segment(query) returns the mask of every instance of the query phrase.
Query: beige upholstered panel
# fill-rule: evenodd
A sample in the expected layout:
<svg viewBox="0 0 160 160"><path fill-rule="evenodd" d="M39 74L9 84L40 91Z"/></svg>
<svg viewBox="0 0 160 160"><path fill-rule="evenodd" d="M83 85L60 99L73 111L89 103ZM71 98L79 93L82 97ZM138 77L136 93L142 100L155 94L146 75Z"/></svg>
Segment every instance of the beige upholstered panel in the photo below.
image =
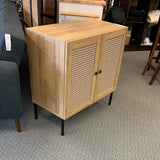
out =
<svg viewBox="0 0 160 160"><path fill-rule="evenodd" d="M92 80L94 68L96 51L96 43L93 44L79 48L73 49L72 54L72 60L71 79L71 84L70 105L70 110L71 110L90 100L91 98L91 94Z"/></svg>
<svg viewBox="0 0 160 160"><path fill-rule="evenodd" d="M98 90L98 94L100 94L115 86L115 82L118 66L121 50L123 40L123 36L119 36L105 41L104 50L103 60L102 67L102 72L100 78L99 86Z"/></svg>

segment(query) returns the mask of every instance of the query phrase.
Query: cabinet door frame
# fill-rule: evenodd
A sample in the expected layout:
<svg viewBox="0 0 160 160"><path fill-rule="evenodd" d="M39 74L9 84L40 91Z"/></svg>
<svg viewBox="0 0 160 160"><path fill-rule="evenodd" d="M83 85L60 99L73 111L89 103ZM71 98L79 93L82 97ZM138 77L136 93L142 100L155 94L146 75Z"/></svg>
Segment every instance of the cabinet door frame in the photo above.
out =
<svg viewBox="0 0 160 160"><path fill-rule="evenodd" d="M98 70L99 72L102 68L103 59L104 51L105 41L107 40L121 36L123 36L122 45L121 45L122 47L120 53L120 57L117 71L116 76L116 78L114 86L106 91L98 95L98 89L100 81L100 78L101 74L98 74L97 78L95 91L94 102L95 102L106 96L111 93L115 91L117 87L117 84L120 70L122 58L123 56L125 43L126 35L126 30L127 32L126 27L124 30L120 30L115 32L112 32L101 35L101 39L100 54L99 59Z"/></svg>
<svg viewBox="0 0 160 160"><path fill-rule="evenodd" d="M67 66L66 77L66 81L65 101L65 119L66 119L90 105L93 104L94 100L95 87L97 76L93 73L97 72L99 60L99 55L101 39L101 35L96 35L98 36L95 36L83 39L70 42L67 43ZM72 60L72 50L78 48L92 44L95 43L97 44L95 57L94 72L93 70L91 93L90 100L71 110L70 109L70 98L71 78Z"/></svg>

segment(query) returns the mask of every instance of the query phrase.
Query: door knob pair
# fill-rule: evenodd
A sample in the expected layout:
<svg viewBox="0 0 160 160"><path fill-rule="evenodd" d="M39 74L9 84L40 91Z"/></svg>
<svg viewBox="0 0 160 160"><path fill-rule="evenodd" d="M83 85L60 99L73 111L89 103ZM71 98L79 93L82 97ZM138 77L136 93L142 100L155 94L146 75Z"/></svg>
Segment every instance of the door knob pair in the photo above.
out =
<svg viewBox="0 0 160 160"><path fill-rule="evenodd" d="M102 72L102 70L95 72L95 75L101 74Z"/></svg>

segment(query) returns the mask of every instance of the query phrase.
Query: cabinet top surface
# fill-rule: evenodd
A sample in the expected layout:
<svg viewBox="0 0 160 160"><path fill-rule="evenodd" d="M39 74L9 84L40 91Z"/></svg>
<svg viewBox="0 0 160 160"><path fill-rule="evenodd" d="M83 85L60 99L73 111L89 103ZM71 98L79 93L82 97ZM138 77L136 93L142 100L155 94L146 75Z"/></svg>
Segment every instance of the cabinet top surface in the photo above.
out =
<svg viewBox="0 0 160 160"><path fill-rule="evenodd" d="M92 36L96 36L102 34L114 32L122 30L122 32L127 29L127 27L99 20L95 19L84 19L86 20L75 21L57 24L46 25L34 27L26 28L27 32L29 31L34 32L38 34L46 35L63 41L69 42L81 39L87 38Z"/></svg>
<svg viewBox="0 0 160 160"><path fill-rule="evenodd" d="M57 1L64 2L77 3L87 4L100 5L104 5L105 7L106 3L107 2L103 1L89 0L59 0Z"/></svg>

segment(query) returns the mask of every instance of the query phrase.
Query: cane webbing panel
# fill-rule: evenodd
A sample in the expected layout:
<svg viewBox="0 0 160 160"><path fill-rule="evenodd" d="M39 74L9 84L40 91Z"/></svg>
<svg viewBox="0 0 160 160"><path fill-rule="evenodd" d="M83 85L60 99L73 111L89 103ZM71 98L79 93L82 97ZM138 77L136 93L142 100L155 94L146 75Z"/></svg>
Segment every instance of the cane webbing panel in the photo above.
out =
<svg viewBox="0 0 160 160"><path fill-rule="evenodd" d="M90 100L91 96L92 79L93 75L95 61L96 49L96 44L92 44L83 47L74 49L72 52L72 62L71 77L71 81L70 100L70 110L71 110L77 107Z"/></svg>
<svg viewBox="0 0 160 160"><path fill-rule="evenodd" d="M113 87L114 87L115 83L116 76L118 67L119 61L121 50L122 43L123 39L123 36L121 36L119 37L113 38L105 41L104 50L103 60L102 67L102 72L100 76L99 88L98 89L98 94L100 94L104 92Z"/></svg>

